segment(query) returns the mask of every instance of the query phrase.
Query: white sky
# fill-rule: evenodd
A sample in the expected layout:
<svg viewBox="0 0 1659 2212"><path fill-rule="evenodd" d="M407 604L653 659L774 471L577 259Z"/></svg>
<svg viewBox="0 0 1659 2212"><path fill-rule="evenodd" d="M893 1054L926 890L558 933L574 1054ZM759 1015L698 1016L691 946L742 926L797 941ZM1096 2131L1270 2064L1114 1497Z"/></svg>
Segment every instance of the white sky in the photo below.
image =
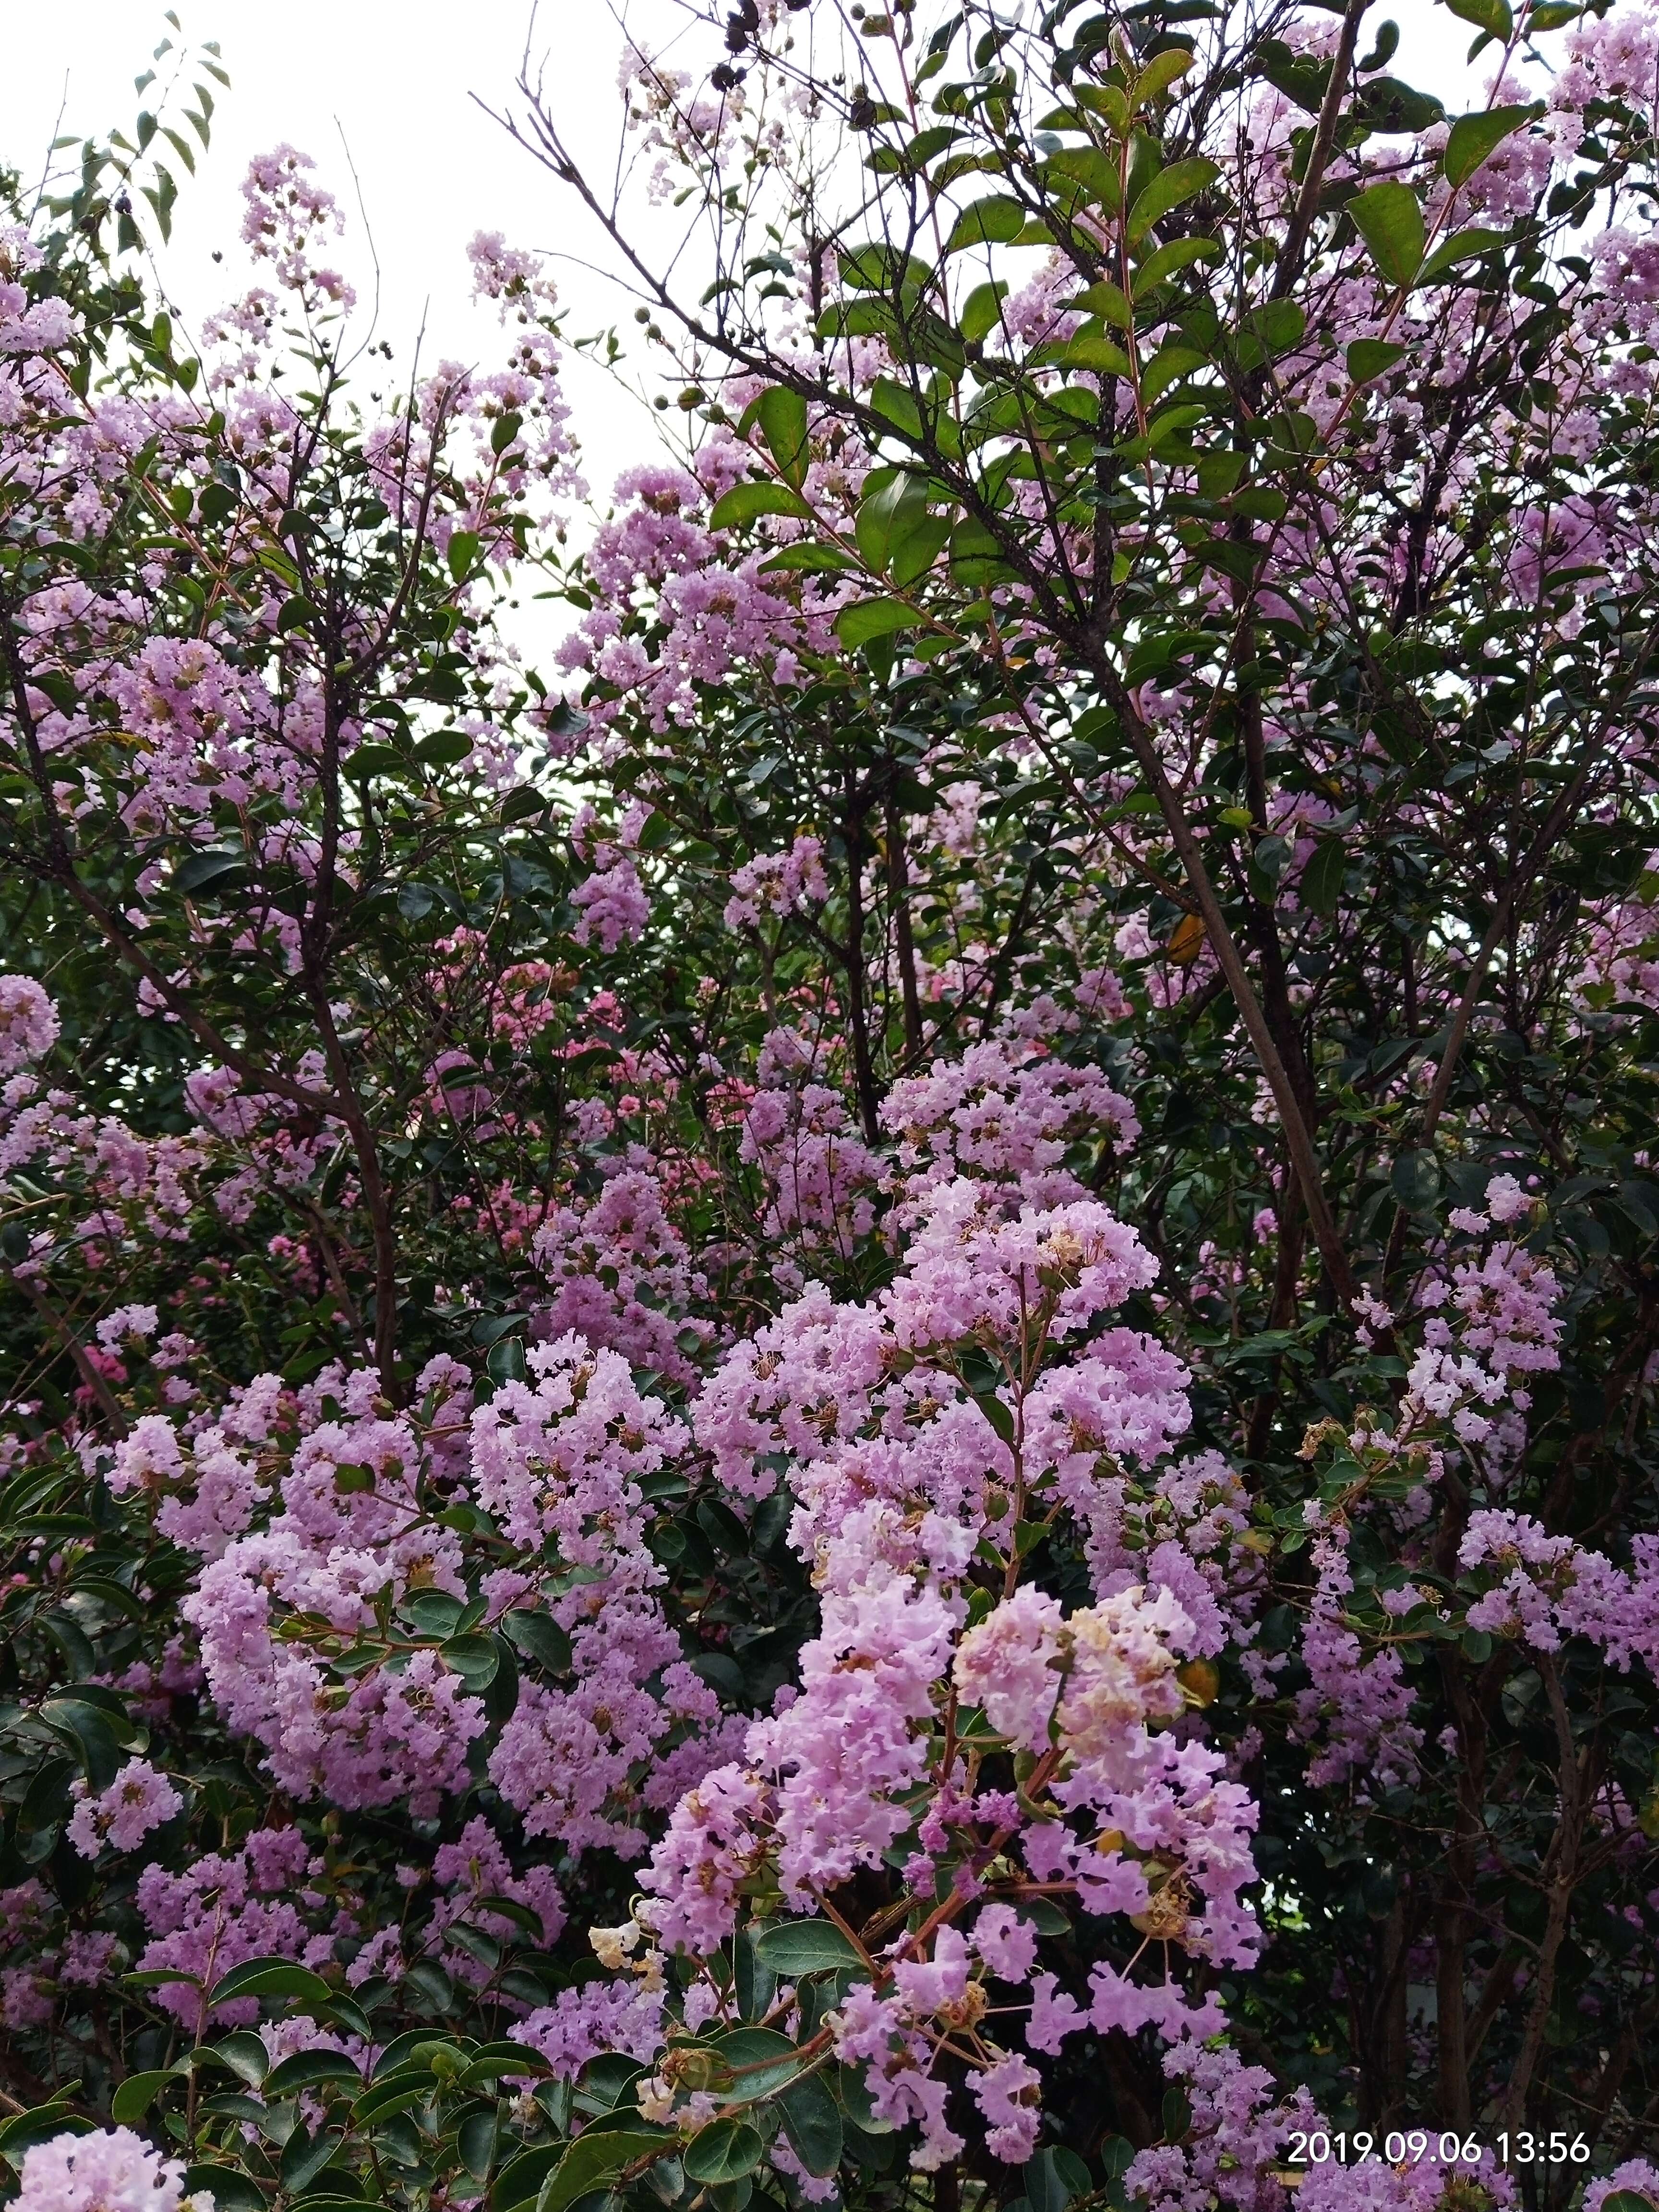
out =
<svg viewBox="0 0 1659 2212"><path fill-rule="evenodd" d="M402 368L424 320L424 356L488 362L497 349L493 316L471 309L465 243L477 229L502 231L513 245L592 254L592 240L573 236L570 198L471 100L474 91L498 106L510 101L532 12L527 0L173 0L188 44L216 39L232 88L216 91L212 143L192 179L182 174L172 244L159 264L166 288L191 318L244 288L239 185L250 157L284 140L311 154L346 211L349 238L338 258L368 305L374 283L343 145L349 146L380 269L380 335L391 339ZM44 160L61 104L65 134L126 130L160 88L137 97L132 83L167 30L164 0L0 0L0 156L32 175ZM547 88L585 145L609 168L620 113L615 79L621 39L605 0L541 0L536 49L548 52ZM653 434L650 416L595 366L574 360L566 379L592 485L602 494ZM574 267L556 267L571 337L629 319L629 307L611 285Z"/></svg>
<svg viewBox="0 0 1659 2212"><path fill-rule="evenodd" d="M173 0L186 42L217 39L232 88L218 91L211 149L181 188L173 241L160 271L169 293L191 319L243 287L238 185L251 156L284 140L312 154L347 210L351 243L341 258L366 301L373 286L341 134L356 167L380 269L380 328L404 368L423 319L427 360L447 356L485 363L494 354L494 322L469 307L465 241L479 228L503 231L509 241L556 255L595 256L595 241L578 229L570 197L507 137L469 95L509 103L531 18L530 0ZM62 106L64 131L82 135L131 126L141 101L132 84L164 34L164 0L0 0L0 156L31 173L43 161ZM600 174L609 173L620 117L615 73L622 40L608 0L540 0L534 52L546 54L549 101ZM649 451L655 433L650 413L595 366L573 358L567 381L591 486L603 498L620 469ZM1479 97L1461 64L1471 33L1430 0L1381 0L1371 22L1392 12L1406 33L1394 68L1454 104ZM571 337L616 323L631 337L630 304L601 276L556 261ZM672 21L672 0L635 0L632 21Z"/></svg>

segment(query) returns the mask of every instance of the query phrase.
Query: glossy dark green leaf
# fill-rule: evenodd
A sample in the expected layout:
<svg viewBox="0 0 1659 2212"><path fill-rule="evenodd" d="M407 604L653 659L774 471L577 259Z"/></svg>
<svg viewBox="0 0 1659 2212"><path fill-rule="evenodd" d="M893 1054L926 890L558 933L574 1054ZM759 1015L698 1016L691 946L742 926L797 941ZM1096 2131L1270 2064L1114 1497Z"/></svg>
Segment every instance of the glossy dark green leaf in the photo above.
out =
<svg viewBox="0 0 1659 2212"><path fill-rule="evenodd" d="M297 2126L283 2147L278 2171L284 2191L292 2195L298 2194L328 2164L342 2139L337 2132L322 2129L313 2138L303 2124Z"/></svg>
<svg viewBox="0 0 1659 2212"><path fill-rule="evenodd" d="M659 2154L676 2140L671 2136L623 2128L604 2132L587 2130L569 2146L542 2185L536 2200L538 2212L562 2212L578 2198L614 2179L633 2163ZM495 2203L495 2212L506 2212L507 2199Z"/></svg>
<svg viewBox="0 0 1659 2212"><path fill-rule="evenodd" d="M757 1954L763 1962L782 1978L792 1979L802 1975L861 1963L860 1954L848 1937L829 1920L818 1918L780 1921L764 1929L756 1939Z"/></svg>
<svg viewBox="0 0 1659 2212"><path fill-rule="evenodd" d="M729 2118L715 2120L704 2127L686 2146L682 2156L687 2178L705 2185L721 2185L736 2181L753 2172L760 2162L765 2145L758 2131L746 2123Z"/></svg>
<svg viewBox="0 0 1659 2212"><path fill-rule="evenodd" d="M1432 1209L1440 1193L1441 1179L1438 1164L1433 1152L1419 1150L1403 1152L1394 1162L1389 1181L1395 1197L1408 1212L1425 1215Z"/></svg>
<svg viewBox="0 0 1659 2212"><path fill-rule="evenodd" d="M494 2106L468 2113L457 2127L457 2147L464 2166L478 2181L487 2179L501 2139L500 2122Z"/></svg>
<svg viewBox="0 0 1659 2212"><path fill-rule="evenodd" d="M324 2050L298 2052L272 2067L262 2087L269 2098L284 2097L300 2089L329 2083L345 2084L356 2090L362 2088L362 2075L358 2065L343 2054Z"/></svg>
<svg viewBox="0 0 1659 2212"><path fill-rule="evenodd" d="M1321 838L1303 871L1297 890L1303 902L1316 913L1328 918L1335 913L1342 892L1346 870L1346 849L1340 837Z"/></svg>
<svg viewBox="0 0 1659 2212"><path fill-rule="evenodd" d="M183 2190L186 2196L210 2195L216 2208L223 2208L223 2212L262 2212L268 2201L264 2191L248 2175L235 2166L214 2163L201 2163L187 2166L183 2176Z"/></svg>
<svg viewBox="0 0 1659 2212"><path fill-rule="evenodd" d="M843 2135L842 2114L821 2074L810 2074L800 2077L781 2091L778 2100L788 2140L803 2165L813 2174L821 2177L833 2174L841 2164Z"/></svg>
<svg viewBox="0 0 1659 2212"><path fill-rule="evenodd" d="M169 2068L132 2074L119 2084L111 2098L111 2116L118 2125L136 2126L168 2083L181 2079L179 2069Z"/></svg>
<svg viewBox="0 0 1659 2212"><path fill-rule="evenodd" d="M502 1631L522 1655L548 1672L559 1676L568 1675L572 1663L569 1638L547 1612L520 1607L507 1613L502 1620Z"/></svg>
<svg viewBox="0 0 1659 2212"><path fill-rule="evenodd" d="M250 1960L232 1969L212 1990L208 2002L211 2010L235 1998L277 1996L325 2002L332 1995L328 1984L309 1969L280 1959L266 1957Z"/></svg>
<svg viewBox="0 0 1659 2212"><path fill-rule="evenodd" d="M1075 2198L1088 2195L1094 2187L1087 2166L1073 2151L1059 2147L1042 2148L1025 2167L1026 2192L1031 2212L1066 2212L1066 2207Z"/></svg>

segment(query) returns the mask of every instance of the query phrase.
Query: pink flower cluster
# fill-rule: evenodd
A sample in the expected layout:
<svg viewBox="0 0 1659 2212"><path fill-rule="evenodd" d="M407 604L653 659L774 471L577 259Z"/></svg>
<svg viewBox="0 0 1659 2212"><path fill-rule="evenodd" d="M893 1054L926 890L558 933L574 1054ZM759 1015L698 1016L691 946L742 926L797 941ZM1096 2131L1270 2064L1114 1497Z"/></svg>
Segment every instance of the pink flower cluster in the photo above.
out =
<svg viewBox="0 0 1659 2212"><path fill-rule="evenodd" d="M208 2191L184 2194L184 2163L159 2153L133 2130L122 2127L83 2134L64 2134L33 2146L22 2156L20 2191L14 2201L23 2212L213 2212L213 2198Z"/></svg>
<svg viewBox="0 0 1659 2212"><path fill-rule="evenodd" d="M185 1800L169 1780L143 1759L127 1760L107 1789L94 1796L88 1793L83 1783L77 1783L76 1793L78 1801L67 1828L70 1841L82 1856L94 1859L106 1845L119 1852L136 1850L146 1836L182 1811Z"/></svg>
<svg viewBox="0 0 1659 2212"><path fill-rule="evenodd" d="M759 856L735 871L730 879L732 895L724 909L724 920L728 929L758 928L764 915L783 920L809 901L821 904L830 895L823 865L823 847L817 836L797 836L787 854Z"/></svg>
<svg viewBox="0 0 1659 2212"><path fill-rule="evenodd" d="M1130 1972L1139 1949L1237 1964L1254 1957L1258 1931L1243 1904L1255 1807L1191 1728L1183 1662L1217 1642L1218 1597L1188 1559L1207 1618L1200 1630L1176 1595L1173 1565L1154 1589L1127 1579L1112 1555L1109 1589L1072 1612L1018 1577L1015 1515L1054 1507L1088 1523L1090 1486L1116 1482L1101 1525L1127 1528L1123 1460L1150 1466L1188 1422L1180 1364L1099 1317L1156 1273L1134 1233L1089 1199L1006 1218L990 1188L959 1178L938 1184L899 1274L870 1306L841 1305L817 1287L728 1356L695 1405L692 1423L721 1480L740 1500L765 1492L781 1466L796 1498L789 1534L821 1590L821 1628L802 1653L799 1688L678 1800L639 1881L645 1898L624 1929L593 1932L599 1954L641 1994L668 1990L663 1953L683 1952L694 1968L684 2016L721 2002L706 1964L740 1923L747 1899L771 1889L806 1914L862 1868L901 1861L920 1897L951 1896L954 1908L920 1945L901 1937L850 1994L833 2024L837 2056L865 2069L874 2109L896 2124L918 2123L921 2168L954 2154L937 2055L948 2047L964 2057L997 2155L1022 2162L1036 2142L1036 2067L985 2033L986 1976L1031 1985L1027 2041L1038 2052L1088 2021L1213 2033L1218 2010ZM1033 1930L984 1884L983 1869L1019 1857L1025 1881L1072 1890L1088 1911L1126 1917L1139 1948L1124 1968L1099 1967L1083 2008L1036 1969ZM1221 1554L1243 1521L1223 1473L1200 1461L1155 1496L1171 1553L1186 1529L1205 1552ZM1000 1740L1035 1765L1026 1799L973 1789L952 1747L957 1731ZM1008 1557L1009 1595L987 1609L964 1578L987 1552ZM969 1349L1006 1379L992 1400L963 1381ZM676 2109L673 2081L663 2075L650 2093L661 2118ZM573 1998L556 2032L575 2033L581 2002ZM954 1923L979 1899L970 1938Z"/></svg>

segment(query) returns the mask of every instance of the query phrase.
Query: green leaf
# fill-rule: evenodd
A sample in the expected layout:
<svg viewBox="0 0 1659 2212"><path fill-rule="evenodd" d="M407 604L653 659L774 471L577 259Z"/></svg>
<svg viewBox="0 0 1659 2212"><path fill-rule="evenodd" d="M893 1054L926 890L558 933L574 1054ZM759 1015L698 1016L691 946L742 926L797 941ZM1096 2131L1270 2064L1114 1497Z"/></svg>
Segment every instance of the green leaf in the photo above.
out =
<svg viewBox="0 0 1659 2212"><path fill-rule="evenodd" d="M1060 364L1068 368L1126 379L1131 374L1131 365L1126 351L1100 328L1085 325L1066 343L1060 356Z"/></svg>
<svg viewBox="0 0 1659 2212"><path fill-rule="evenodd" d="M1396 1199L1407 1212L1425 1216L1431 1211L1441 1189L1441 1177L1437 1160L1431 1151L1413 1150L1403 1152L1395 1160L1390 1176L1390 1184Z"/></svg>
<svg viewBox="0 0 1659 2212"><path fill-rule="evenodd" d="M237 1997L276 1996L326 2002L332 1994L326 1981L309 1969L277 1958L267 1957L249 1960L228 1972L210 1992L208 2002L210 2010Z"/></svg>
<svg viewBox="0 0 1659 2212"><path fill-rule="evenodd" d="M674 2139L663 2134L623 2129L596 2132L590 2128L571 2144L542 2185L537 2198L537 2212L562 2212L575 2201L614 2178L635 2160L665 2149ZM502 2212L512 2198L497 2200L496 2212Z"/></svg>
<svg viewBox="0 0 1659 2212"><path fill-rule="evenodd" d="M951 578L972 591L980 591L1013 574L997 535L972 515L963 515L951 532Z"/></svg>
<svg viewBox="0 0 1659 2212"><path fill-rule="evenodd" d="M69 1813L69 1785L76 1772L75 1764L68 1759L51 1759L35 1771L27 1788L15 1818L21 1848L24 1839L30 1839L27 1856L32 1864L50 1855L58 1824Z"/></svg>
<svg viewBox="0 0 1659 2212"><path fill-rule="evenodd" d="M219 2212L262 2212L266 2202L264 2194L251 2178L234 2166L210 2163L200 2163L187 2167L183 2177L183 2188L187 2196L210 2195Z"/></svg>
<svg viewBox="0 0 1659 2212"><path fill-rule="evenodd" d="M428 2100L434 2094L434 2078L428 2068L404 2066L374 2082L355 2100L352 2108L353 2119L359 2124L387 2118ZM533 2186L526 2194L534 2195Z"/></svg>
<svg viewBox="0 0 1659 2212"><path fill-rule="evenodd" d="M1176 46L1158 54L1135 78L1127 89L1127 102L1131 111L1142 107L1165 92L1193 67L1196 57L1191 49Z"/></svg>
<svg viewBox="0 0 1659 2212"><path fill-rule="evenodd" d="M313 2139L301 2124L289 2135L283 2148L279 2163L279 2176L285 2193L296 2195L327 2166L342 2139L338 2132L323 2130Z"/></svg>
<svg viewBox="0 0 1659 2212"><path fill-rule="evenodd" d="M223 877L246 866L246 854L240 848L232 851L213 848L191 854L174 867L170 880L170 887L184 895L197 894Z"/></svg>
<svg viewBox="0 0 1659 2212"><path fill-rule="evenodd" d="M348 2084L356 2090L362 2087L362 2076L358 2066L343 2054L325 2050L296 2052L271 2069L262 2086L268 2099L285 2096L294 2090L331 2082Z"/></svg>
<svg viewBox="0 0 1659 2212"><path fill-rule="evenodd" d="M346 770L353 775L374 776L395 775L407 772L408 764L402 754L392 745L379 743L369 743L356 746L346 757Z"/></svg>
<svg viewBox="0 0 1659 2212"><path fill-rule="evenodd" d="M1066 1912L1052 1899L1038 1897L1017 1899L1015 1909L1021 1917L1027 1921L1042 1936L1066 1936L1071 1933L1072 1923Z"/></svg>
<svg viewBox="0 0 1659 2212"><path fill-rule="evenodd" d="M467 757L473 749L473 740L460 731L446 731L435 732L422 740L416 749L422 762L441 768L453 765Z"/></svg>
<svg viewBox="0 0 1659 2212"><path fill-rule="evenodd" d="M485 2179L492 2166L500 2138L500 2118L495 2106L487 2106L468 2113L457 2130L457 2147L464 2166L475 2179Z"/></svg>
<svg viewBox="0 0 1659 2212"><path fill-rule="evenodd" d="M1222 249L1218 242L1207 237L1176 240L1158 246L1133 271L1133 288L1137 300L1153 290L1182 269L1199 262L1221 258Z"/></svg>
<svg viewBox="0 0 1659 2212"><path fill-rule="evenodd" d="M1401 289L1413 283L1423 262L1425 234L1422 210L1414 192L1404 184L1392 179L1371 187L1347 203L1347 210L1366 246L1373 264L1385 283Z"/></svg>
<svg viewBox="0 0 1659 2212"><path fill-rule="evenodd" d="M1281 40L1267 40L1260 48L1260 63L1266 79L1310 114L1319 112L1328 82L1331 64L1305 55L1297 55Z"/></svg>
<svg viewBox="0 0 1659 2212"><path fill-rule="evenodd" d="M263 2039L252 2030L237 2030L223 2037L213 2049L228 2067L252 2087L258 2087L263 2083L270 2067L269 2054Z"/></svg>
<svg viewBox="0 0 1659 2212"><path fill-rule="evenodd" d="M810 458L808 441L808 415L805 398L786 386L771 386L760 398L757 412L762 434L783 478L798 491L805 480Z"/></svg>
<svg viewBox="0 0 1659 2212"><path fill-rule="evenodd" d="M137 2073L128 2076L114 2092L111 2104L112 2117L118 2125L131 2126L142 2118L162 2088L171 2081L181 2078L173 2068Z"/></svg>
<svg viewBox="0 0 1659 2212"><path fill-rule="evenodd" d="M1458 19L1477 27L1492 39L1506 44L1513 33L1513 16L1505 0L1445 0L1449 11Z"/></svg>
<svg viewBox="0 0 1659 2212"><path fill-rule="evenodd" d="M977 244L1013 242L1026 224L1026 211L1017 199L1000 194L974 203L960 213L945 246L946 253L956 252Z"/></svg>
<svg viewBox="0 0 1659 2212"><path fill-rule="evenodd" d="M842 281L850 289L869 291L896 292L902 298L919 293L927 284L932 273L927 264L883 242L872 242L842 252L838 258Z"/></svg>
<svg viewBox="0 0 1659 2212"><path fill-rule="evenodd" d="M1124 331L1127 331L1133 327L1133 313L1128 297L1119 285L1109 279L1101 279L1065 303L1069 309L1095 316Z"/></svg>
<svg viewBox="0 0 1659 2212"><path fill-rule="evenodd" d="M1146 365L1142 377L1141 392L1143 404L1149 407L1171 386L1206 364L1206 356L1194 348L1178 343L1165 343Z"/></svg>
<svg viewBox="0 0 1659 2212"><path fill-rule="evenodd" d="M442 1645L441 1654L446 1666L461 1677L468 1692L480 1693L493 1680L499 1664L499 1654L494 1638L487 1635L464 1635L452 1638Z"/></svg>
<svg viewBox="0 0 1659 2212"><path fill-rule="evenodd" d="M458 584L468 575L477 561L480 547L480 538L475 532L459 531L453 534L447 545L447 562L452 579Z"/></svg>
<svg viewBox="0 0 1659 2212"><path fill-rule="evenodd" d="M18 2154L32 2145L64 2134L81 2135L91 2132L95 2123L78 2113L73 2112L55 2100L48 2104L12 2115L0 2125L0 2152L15 2163Z"/></svg>
<svg viewBox="0 0 1659 2212"><path fill-rule="evenodd" d="M1352 343L1346 349L1346 362L1349 377L1357 385L1369 382L1383 374L1406 356L1406 347L1376 339L1362 339Z"/></svg>
<svg viewBox="0 0 1659 2212"><path fill-rule="evenodd" d="M870 569L884 574L892 567L896 548L928 520L927 490L919 480L902 471L884 472L877 488L861 500L856 514L855 532L860 550Z"/></svg>
<svg viewBox="0 0 1659 2212"><path fill-rule="evenodd" d="M519 1608L506 1614L501 1624L503 1632L523 1655L555 1675L567 1676L572 1666L572 1651L569 1638L548 1613Z"/></svg>
<svg viewBox="0 0 1659 2212"><path fill-rule="evenodd" d="M1060 2147L1041 2150L1025 2169L1026 2192L1031 2212L1063 2212L1073 2199L1089 2194L1094 2186L1087 2166L1073 2153Z"/></svg>
<svg viewBox="0 0 1659 2212"><path fill-rule="evenodd" d="M787 545L759 564L759 574L767 574L794 572L809 573L840 573L858 568L857 561L837 547L812 544Z"/></svg>
<svg viewBox="0 0 1659 2212"><path fill-rule="evenodd" d="M1502 234L1488 228L1471 227L1454 234L1436 247L1420 270L1417 280L1419 285L1433 282L1450 268L1495 249L1501 249L1506 242Z"/></svg>
<svg viewBox="0 0 1659 2212"><path fill-rule="evenodd" d="M532 2078L546 2076L551 2070L550 2064L540 2054L519 2043L507 2042L485 2045L477 2052L459 2081L459 2087L471 2089L507 2075L524 2075ZM497 1911L510 1901L491 1897L488 1900L489 1909ZM538 1929L540 1924L539 1916L530 1915Z"/></svg>
<svg viewBox="0 0 1659 2212"><path fill-rule="evenodd" d="M1340 837L1321 838L1304 870L1297 889L1301 902L1328 920L1335 912L1341 896L1346 862L1346 850Z"/></svg>
<svg viewBox="0 0 1659 2212"><path fill-rule="evenodd" d="M1130 209L1127 235L1131 245L1137 243L1162 218L1188 198L1208 187L1220 174L1219 166L1206 157L1194 156L1171 164L1152 178L1138 196Z"/></svg>
<svg viewBox="0 0 1659 2212"><path fill-rule="evenodd" d="M509 2212L516 2205L533 2203L547 2178L565 2154L566 2146L556 2143L538 2145L512 2158L502 2169L490 2191L488 2201L491 2212Z"/></svg>
<svg viewBox="0 0 1659 2212"><path fill-rule="evenodd" d="M1239 326L1240 341L1254 340L1266 356L1276 356L1287 351L1300 342L1306 330L1306 313L1297 303L1289 301L1270 301L1241 317Z"/></svg>
<svg viewBox="0 0 1659 2212"><path fill-rule="evenodd" d="M993 1390L975 1394L975 1401L993 1430L1004 1443L1012 1446L1016 1434L1012 1412Z"/></svg>
<svg viewBox="0 0 1659 2212"><path fill-rule="evenodd" d="M914 609L902 601L889 599L876 599L854 604L842 610L836 621L837 636L849 651L860 649L876 640L915 625L921 619Z"/></svg>
<svg viewBox="0 0 1659 2212"><path fill-rule="evenodd" d="M1454 188L1460 186L1478 171L1501 143L1537 117L1541 111L1538 105L1529 104L1502 107L1462 116L1452 125L1443 156L1443 172Z"/></svg>
<svg viewBox="0 0 1659 2212"><path fill-rule="evenodd" d="M949 516L928 514L895 548L890 573L896 587L908 592L929 571L951 534L952 525Z"/></svg>
<svg viewBox="0 0 1659 2212"><path fill-rule="evenodd" d="M720 532L743 527L763 515L779 514L808 520L811 512L796 491L783 483L747 482L734 486L715 503L709 518L709 528Z"/></svg>
<svg viewBox="0 0 1659 2212"><path fill-rule="evenodd" d="M765 1929L757 1939L756 1950L762 1961L784 1979L792 1979L805 1974L864 1963L856 1948L843 1932L826 1918L782 1921Z"/></svg>
<svg viewBox="0 0 1659 2212"><path fill-rule="evenodd" d="M1006 281L999 279L981 283L969 293L963 307L959 321L960 334L969 344L980 343L997 326L1000 319L1000 303L1008 293L1009 286Z"/></svg>
<svg viewBox="0 0 1659 2212"><path fill-rule="evenodd" d="M733 2182L753 2172L759 2163L765 2146L758 2130L744 2122L731 2118L717 2120L704 2127L686 2146L684 2154L684 2171L690 2179L708 2185Z"/></svg>
<svg viewBox="0 0 1659 2212"><path fill-rule="evenodd" d="M793 2082L780 2094L778 2102L783 2116L785 2131L799 2158L811 2173L823 2178L837 2172L842 2151L842 2117L829 2088L821 2076L809 2074Z"/></svg>

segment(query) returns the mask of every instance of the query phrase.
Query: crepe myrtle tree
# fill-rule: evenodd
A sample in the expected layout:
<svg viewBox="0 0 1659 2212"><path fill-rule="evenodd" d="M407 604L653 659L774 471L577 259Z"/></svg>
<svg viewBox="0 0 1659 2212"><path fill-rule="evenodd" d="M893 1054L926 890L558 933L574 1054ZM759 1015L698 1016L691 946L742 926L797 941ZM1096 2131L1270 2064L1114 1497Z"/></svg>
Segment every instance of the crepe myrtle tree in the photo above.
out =
<svg viewBox="0 0 1659 2212"><path fill-rule="evenodd" d="M241 240L255 284L197 333L152 298L175 164L212 112L185 88L37 202L14 185L0 243L1 1241L7 1316L0 1520L0 2153L27 2212L213 2203L231 2212L878 2206L1443 2212L1654 2205L1659 1540L1650 1448L1659 869L1652 866L1651 182L1659 27L1649 12L1466 3L1486 104L1458 115L1392 76L1394 26L1291 8L860 13L750 3L625 52L621 183L591 181L528 70L507 120L604 228L663 390L664 444L585 514L556 295L536 258L483 234L471 258L504 332L494 365L397 364L331 264L335 203L291 148L252 165ZM531 655L532 597L562 610L559 641Z"/></svg>

